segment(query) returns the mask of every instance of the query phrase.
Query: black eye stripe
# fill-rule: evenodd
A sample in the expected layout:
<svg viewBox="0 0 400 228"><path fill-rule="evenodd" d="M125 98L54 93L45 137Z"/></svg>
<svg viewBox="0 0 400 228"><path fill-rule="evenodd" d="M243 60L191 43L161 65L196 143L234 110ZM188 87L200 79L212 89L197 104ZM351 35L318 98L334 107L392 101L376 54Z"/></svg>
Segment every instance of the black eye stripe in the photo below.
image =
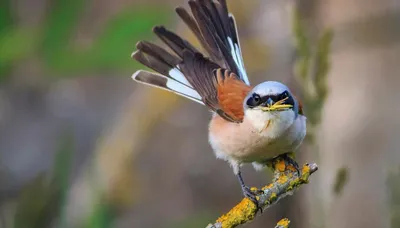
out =
<svg viewBox="0 0 400 228"><path fill-rule="evenodd" d="M267 101L268 99L272 99L275 102L277 102L283 99L287 98L287 100L283 103L285 103L290 100L291 100L291 98L290 94L286 91L282 92L284 93L279 94L275 94L264 96L261 98L263 101L263 103Z"/></svg>
<svg viewBox="0 0 400 228"><path fill-rule="evenodd" d="M274 103L275 102L278 102L276 101L281 100L279 96L280 95L266 95L268 96L263 96L262 98L263 102L261 103L264 103L268 101L268 99L272 99Z"/></svg>
<svg viewBox="0 0 400 228"><path fill-rule="evenodd" d="M247 106L251 107L255 107L260 105L261 103L262 105L262 99L258 94L254 93L247 101L247 103L246 101Z"/></svg>
<svg viewBox="0 0 400 228"><path fill-rule="evenodd" d="M296 104L294 104L294 100L293 98L288 91L284 91L284 92L280 94L280 96L278 100L281 100L287 98L283 104L289 104L293 106Z"/></svg>
<svg viewBox="0 0 400 228"><path fill-rule="evenodd" d="M272 99L274 103L281 100L287 98L283 103L284 104L289 104L293 106L294 106L294 100L293 98L288 91L284 91L283 93L279 94L273 94L261 97L258 94L254 93L253 93L251 97L250 96L246 102L247 106L252 107L256 107L262 105L264 106L267 103L268 99Z"/></svg>

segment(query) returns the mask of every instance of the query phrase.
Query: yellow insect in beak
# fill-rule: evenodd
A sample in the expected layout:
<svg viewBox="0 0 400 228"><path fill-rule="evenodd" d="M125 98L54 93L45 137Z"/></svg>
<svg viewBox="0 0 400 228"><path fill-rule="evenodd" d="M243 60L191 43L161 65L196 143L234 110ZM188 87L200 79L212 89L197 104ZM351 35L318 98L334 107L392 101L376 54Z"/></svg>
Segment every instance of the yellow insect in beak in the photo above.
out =
<svg viewBox="0 0 400 228"><path fill-rule="evenodd" d="M289 108L291 108L294 106L287 104L282 104L289 98L287 97L283 99L279 101L278 101L271 105L267 105L267 107L261 107L261 110L266 111L276 111Z"/></svg>

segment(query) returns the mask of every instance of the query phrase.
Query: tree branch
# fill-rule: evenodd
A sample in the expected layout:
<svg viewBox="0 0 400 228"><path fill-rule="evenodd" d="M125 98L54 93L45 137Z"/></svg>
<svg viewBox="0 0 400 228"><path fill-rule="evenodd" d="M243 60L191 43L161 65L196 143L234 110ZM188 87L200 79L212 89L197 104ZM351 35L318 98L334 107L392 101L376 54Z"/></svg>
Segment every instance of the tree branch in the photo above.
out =
<svg viewBox="0 0 400 228"><path fill-rule="evenodd" d="M300 177L298 175L294 167L290 165L286 166L283 160L278 159L272 166L274 170L274 175L273 182L265 187L261 188L261 192L257 194L257 199L259 202L259 207L265 210L276 203L281 199L289 195L290 195L302 185L307 183L311 174L318 170L317 164L307 164L303 166ZM214 224L209 224L206 228L232 228L251 221L257 216L257 207L252 201L245 197L241 202L234 207L226 214L217 219ZM283 219L277 223L277 228L288 228L290 221L287 219ZM255 193L260 191L256 188L251 188Z"/></svg>
<svg viewBox="0 0 400 228"><path fill-rule="evenodd" d="M288 228L290 224L290 220L286 218L282 219L277 223L278 224L274 227L277 228Z"/></svg>

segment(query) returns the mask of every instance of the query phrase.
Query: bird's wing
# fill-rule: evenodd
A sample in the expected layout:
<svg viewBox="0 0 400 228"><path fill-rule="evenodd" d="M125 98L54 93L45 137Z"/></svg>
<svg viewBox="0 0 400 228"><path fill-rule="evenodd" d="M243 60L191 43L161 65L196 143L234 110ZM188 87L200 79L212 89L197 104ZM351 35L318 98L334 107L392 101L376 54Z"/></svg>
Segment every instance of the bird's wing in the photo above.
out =
<svg viewBox="0 0 400 228"><path fill-rule="evenodd" d="M218 87L217 86L218 96L218 102L222 111L235 120L235 122L242 122L244 115L244 110L243 106L244 100L247 95L251 90L251 87L246 84L242 81L237 79L237 76L233 73L227 70L219 69L216 72Z"/></svg>
<svg viewBox="0 0 400 228"><path fill-rule="evenodd" d="M232 122L242 122L244 114L243 103L246 96L251 89L251 87L246 84L234 73L226 69L220 67L203 56L199 53L193 53L189 51L185 51L183 54L183 62L179 66L179 67L189 82L202 98L203 103L226 120Z"/></svg>
<svg viewBox="0 0 400 228"><path fill-rule="evenodd" d="M244 69L234 18L228 12L225 0L190 0L189 3L193 17L184 9L179 7L175 10L195 34L209 55L207 58L185 39L161 26L154 27L153 32L175 53L170 53L165 49L150 42L140 41L136 46L138 50L133 53L132 57L139 62L157 72L138 71L132 76L135 81L168 90L205 105L226 120L233 122L240 122L243 117L242 105L245 94L240 101L240 95L248 88L249 82ZM221 75L222 85L218 84L216 72L221 68L225 73ZM225 97L226 91L236 96L229 99ZM230 85L236 88L239 84L244 86L240 90L230 89ZM224 76L226 71L232 72L226 81ZM231 106L228 101L236 103ZM219 94L222 95L219 101Z"/></svg>
<svg viewBox="0 0 400 228"><path fill-rule="evenodd" d="M232 122L241 122L243 118L243 106L242 106L244 98L250 90L248 85L243 82L235 73L231 73L226 69L220 67L208 59L204 57L199 53L193 53L189 51L185 51L183 55L183 62L179 66L179 67L189 82L202 98L203 103L226 120ZM231 98L227 96L232 95ZM231 104L228 102L234 102Z"/></svg>
<svg viewBox="0 0 400 228"><path fill-rule="evenodd" d="M196 36L204 48L208 53L212 61L216 63L223 68L227 69L239 76L240 80L250 86L250 83L246 73L242 56L238 35L236 23L233 15L228 12L226 0L191 0L189 3L193 17L182 7L178 7L176 11L178 14Z"/></svg>
<svg viewBox="0 0 400 228"><path fill-rule="evenodd" d="M231 101L239 102L239 100L226 99L222 96L223 108L218 97L220 91L221 96L231 89L228 87L236 88L239 84L247 86L235 73L227 74L228 70L223 69L218 65L210 60L194 49L184 48L180 49L180 45L187 47L188 43L178 36L162 27L155 27L156 33L172 46L178 56L172 55L159 46L148 42L142 41L137 44L137 51L133 54L133 58L144 65L158 72L156 73L140 70L135 73L132 78L141 83L167 90L190 99L207 106L226 120L232 122L241 122L241 116L235 108L229 107L226 102ZM218 76L217 72L227 72ZM225 75L230 77L225 82ZM218 84L217 76L220 80ZM239 103L244 103L242 99Z"/></svg>

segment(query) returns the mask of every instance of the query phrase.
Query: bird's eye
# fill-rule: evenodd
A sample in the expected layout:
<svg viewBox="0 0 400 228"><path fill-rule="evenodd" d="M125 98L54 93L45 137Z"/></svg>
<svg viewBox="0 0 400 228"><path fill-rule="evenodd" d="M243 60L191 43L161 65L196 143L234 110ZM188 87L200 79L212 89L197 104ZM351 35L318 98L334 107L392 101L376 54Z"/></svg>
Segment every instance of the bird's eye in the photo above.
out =
<svg viewBox="0 0 400 228"><path fill-rule="evenodd" d="M288 104L294 106L295 104L295 102L291 94L287 91L286 91L282 93L281 93L279 97L281 101L282 100L285 99L284 103L282 104Z"/></svg>
<svg viewBox="0 0 400 228"><path fill-rule="evenodd" d="M250 107L255 107L261 104L261 100L262 100L260 96L261 95L259 95L255 93L247 100L246 104Z"/></svg>
<svg viewBox="0 0 400 228"><path fill-rule="evenodd" d="M253 94L253 99L256 104L259 104L261 101L261 97L257 94Z"/></svg>
<svg viewBox="0 0 400 228"><path fill-rule="evenodd" d="M280 96L280 99L290 98L290 96L288 92L287 91L283 92Z"/></svg>

